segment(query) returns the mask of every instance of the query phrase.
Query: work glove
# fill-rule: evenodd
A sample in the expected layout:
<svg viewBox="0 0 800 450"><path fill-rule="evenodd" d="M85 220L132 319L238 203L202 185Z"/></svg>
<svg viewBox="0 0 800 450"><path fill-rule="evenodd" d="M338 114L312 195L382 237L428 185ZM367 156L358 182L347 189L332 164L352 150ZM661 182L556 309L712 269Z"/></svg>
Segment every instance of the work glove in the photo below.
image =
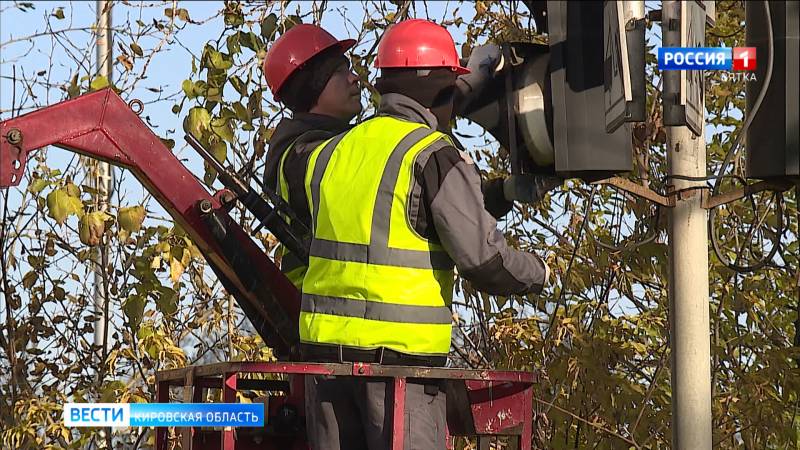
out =
<svg viewBox="0 0 800 450"><path fill-rule="evenodd" d="M548 192L563 184L563 179L552 176L523 174L521 175L512 175L504 180L503 185L503 194L506 200L511 201L517 201L522 203L533 204L541 201Z"/></svg>
<svg viewBox="0 0 800 450"><path fill-rule="evenodd" d="M547 287L550 284L551 270L545 258L540 258L541 261L544 267L545 273L544 278L543 287Z"/></svg>
<svg viewBox="0 0 800 450"><path fill-rule="evenodd" d="M502 64L503 57L500 47L494 44L485 44L474 48L467 62L467 67L470 71L470 73L459 76L456 81L456 106L455 110L458 116L469 105L471 101L477 98L485 87L489 84L494 77L498 69Z"/></svg>
<svg viewBox="0 0 800 450"><path fill-rule="evenodd" d="M484 199L484 208L498 221L513 209L513 202L505 199L503 186L504 178L493 178L495 179L481 181L481 188Z"/></svg>

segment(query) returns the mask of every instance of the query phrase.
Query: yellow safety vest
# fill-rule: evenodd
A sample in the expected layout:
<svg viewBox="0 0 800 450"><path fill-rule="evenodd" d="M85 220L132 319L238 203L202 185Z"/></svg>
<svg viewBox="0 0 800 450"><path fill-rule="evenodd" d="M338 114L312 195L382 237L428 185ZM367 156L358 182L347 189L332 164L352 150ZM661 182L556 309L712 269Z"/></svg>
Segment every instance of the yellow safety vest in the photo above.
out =
<svg viewBox="0 0 800 450"><path fill-rule="evenodd" d="M280 245L276 251L281 257L280 269L284 274L297 289L301 291L303 281L307 267L296 255L288 250L284 245ZM284 166L287 155L293 150L294 142L292 142L282 156L278 168L278 194L288 205L290 203L288 183L284 175ZM291 226L291 218L283 216L287 223Z"/></svg>
<svg viewBox="0 0 800 450"><path fill-rule="evenodd" d="M310 156L305 176L305 187L312 218L312 239L309 264L302 285L302 303L300 317L300 339L304 343L339 345L364 349L386 348L412 355L439 356L449 354L451 335L451 307L454 279L453 262L441 246L419 235L410 225L410 216L415 160L425 151L431 152L451 144L447 136L424 125L391 117L380 116L369 120L317 146Z"/></svg>

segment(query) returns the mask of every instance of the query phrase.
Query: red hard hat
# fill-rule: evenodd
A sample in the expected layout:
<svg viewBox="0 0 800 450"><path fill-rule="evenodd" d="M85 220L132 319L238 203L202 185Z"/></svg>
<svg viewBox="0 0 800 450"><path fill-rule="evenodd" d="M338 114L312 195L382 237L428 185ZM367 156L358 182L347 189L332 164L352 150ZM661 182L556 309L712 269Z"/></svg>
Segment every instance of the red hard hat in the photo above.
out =
<svg viewBox="0 0 800 450"><path fill-rule="evenodd" d="M409 19L390 27L381 39L375 64L376 68L449 68L459 75L469 73L469 69L461 67L453 39L449 32L443 27L427 20L417 19Z"/></svg>
<svg viewBox="0 0 800 450"><path fill-rule="evenodd" d="M275 41L269 50L264 61L263 68L267 83L271 90L275 99L279 100L278 93L288 78L304 64L317 55L327 49L337 46L342 55L357 42L353 38L340 41L319 26L308 24L297 24Z"/></svg>

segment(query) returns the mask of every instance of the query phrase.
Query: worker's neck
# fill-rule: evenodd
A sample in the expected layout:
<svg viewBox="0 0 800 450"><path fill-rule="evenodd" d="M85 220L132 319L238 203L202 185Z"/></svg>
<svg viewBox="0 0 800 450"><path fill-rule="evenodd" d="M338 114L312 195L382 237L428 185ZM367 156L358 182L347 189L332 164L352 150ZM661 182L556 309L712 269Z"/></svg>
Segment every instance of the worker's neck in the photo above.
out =
<svg viewBox="0 0 800 450"><path fill-rule="evenodd" d="M314 114L325 116L338 120L345 122L349 122L352 117L341 117L341 113L334 112L318 106L315 106L309 110L309 113Z"/></svg>

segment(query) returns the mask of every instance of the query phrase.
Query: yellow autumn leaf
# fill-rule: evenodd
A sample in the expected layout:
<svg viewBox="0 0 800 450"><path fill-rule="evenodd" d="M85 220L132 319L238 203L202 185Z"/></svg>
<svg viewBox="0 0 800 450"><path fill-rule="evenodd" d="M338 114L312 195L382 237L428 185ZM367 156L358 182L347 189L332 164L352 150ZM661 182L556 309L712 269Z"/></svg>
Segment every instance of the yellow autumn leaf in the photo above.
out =
<svg viewBox="0 0 800 450"><path fill-rule="evenodd" d="M185 267L189 265L191 261L191 252L186 248L185 247L182 251L181 264Z"/></svg>
<svg viewBox="0 0 800 450"><path fill-rule="evenodd" d="M180 278L184 270L184 267L180 260L173 258L170 261L170 277L173 282L177 282Z"/></svg>
<svg viewBox="0 0 800 450"><path fill-rule="evenodd" d="M63 224L67 217L71 215L83 216L83 204L79 198L69 195L65 190L59 189L54 189L47 197L46 201L48 209L48 213L50 217L54 218L59 225Z"/></svg>
<svg viewBox="0 0 800 450"><path fill-rule="evenodd" d="M118 215L118 221L123 230L130 232L138 232L141 228L141 226L145 217L145 210L143 206L135 206L133 207L125 207L119 208Z"/></svg>
<svg viewBox="0 0 800 450"><path fill-rule="evenodd" d="M204 131L208 130L210 126L211 118L209 111L201 107L194 107L189 110L189 113L185 120L183 125L186 132L191 134L198 138L202 136Z"/></svg>

